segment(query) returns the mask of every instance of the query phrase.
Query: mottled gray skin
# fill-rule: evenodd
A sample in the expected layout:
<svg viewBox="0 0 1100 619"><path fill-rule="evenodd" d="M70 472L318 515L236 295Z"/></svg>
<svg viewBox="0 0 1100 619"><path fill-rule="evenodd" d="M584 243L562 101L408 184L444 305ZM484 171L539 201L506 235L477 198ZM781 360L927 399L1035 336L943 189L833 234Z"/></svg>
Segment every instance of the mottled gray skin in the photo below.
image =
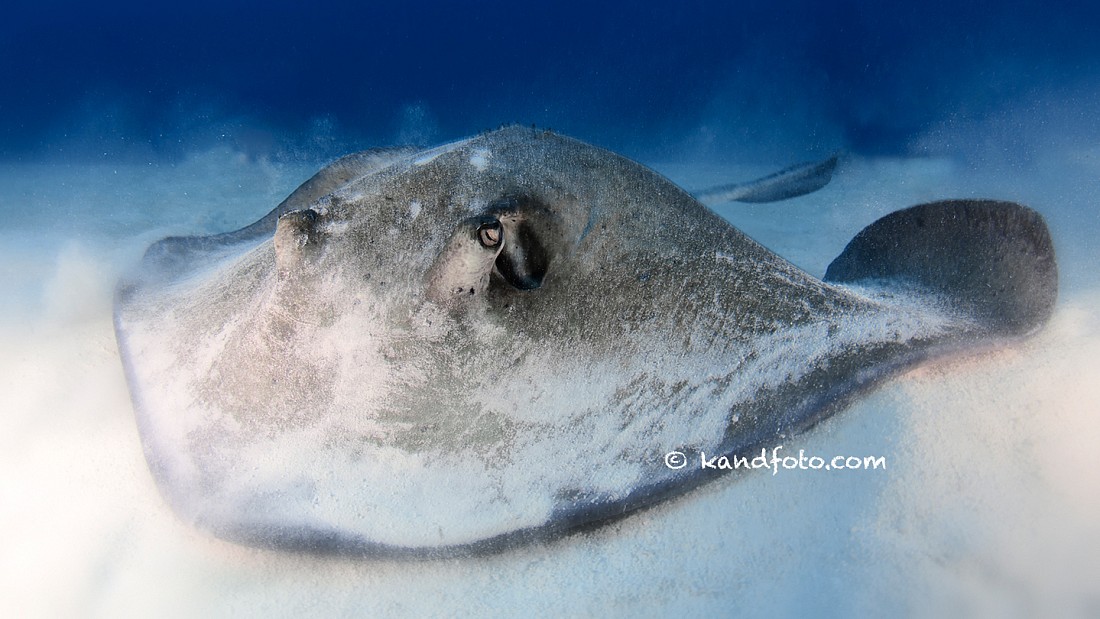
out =
<svg viewBox="0 0 1100 619"><path fill-rule="evenodd" d="M493 550L605 521L685 491L712 476L694 465L696 454L748 453L808 427L884 377L926 358L1031 332L1048 318L1054 298L1025 321L1008 324L969 314L951 298L959 286L914 286L902 277L879 284L880 293L853 291L817 280L751 240L669 181L633 161L553 133L512 127L425 153L392 152L313 180L309 189L244 231L208 240L170 238L151 248L140 271L120 289L116 323L149 462L167 497L182 516L224 537L254 544L358 554L436 556ZM440 523L428 499L422 527L433 535L389 534L404 524L360 513L384 509L348 486L367 483L371 471L406 457L425 458L425 468L411 467L395 493L420 483L431 489L439 472L475 464L484 479L485 522ZM666 468L661 455L673 449L686 451L693 465L677 471ZM847 281L883 278L854 269ZM348 476L346 481L327 486L329 476ZM552 505L527 509L540 496ZM929 252L927 242L908 251Z"/></svg>

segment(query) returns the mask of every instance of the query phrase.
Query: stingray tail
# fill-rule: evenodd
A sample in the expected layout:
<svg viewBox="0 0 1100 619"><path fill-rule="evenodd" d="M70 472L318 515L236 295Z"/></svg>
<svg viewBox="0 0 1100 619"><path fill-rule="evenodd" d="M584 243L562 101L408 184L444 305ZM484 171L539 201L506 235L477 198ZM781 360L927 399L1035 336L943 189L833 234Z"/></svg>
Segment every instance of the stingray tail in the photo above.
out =
<svg viewBox="0 0 1100 619"><path fill-rule="evenodd" d="M829 183L837 166L839 155L835 154L824 161L799 164L786 168L775 173L750 182L731 184L714 187L695 194L696 198L703 203L710 206L732 201L748 203L763 203L783 200L807 194L822 188Z"/></svg>
<svg viewBox="0 0 1100 619"><path fill-rule="evenodd" d="M987 200L950 200L919 205L891 213L863 229L828 267L825 277L827 282L919 286L943 296L970 315L992 335L1016 336L1029 334L1042 326L1050 318L1057 295L1058 277L1053 245L1046 223L1037 212L1016 203Z"/></svg>

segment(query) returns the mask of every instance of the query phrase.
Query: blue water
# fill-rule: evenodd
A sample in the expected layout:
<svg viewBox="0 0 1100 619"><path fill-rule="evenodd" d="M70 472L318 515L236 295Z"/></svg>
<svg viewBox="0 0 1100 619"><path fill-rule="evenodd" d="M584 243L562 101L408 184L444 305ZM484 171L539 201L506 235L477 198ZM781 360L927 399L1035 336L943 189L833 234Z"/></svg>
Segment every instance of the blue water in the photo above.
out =
<svg viewBox="0 0 1100 619"><path fill-rule="evenodd" d="M1099 616L1100 388L1100 242L1100 4L1088 2L818 2L807 0L652 3L623 2L305 3L13 2L0 18L0 433L0 591L0 616L303 616L587 616ZM690 189L752 178L786 164L843 151L836 180L822 191L782 204L715 207L718 213L816 277L854 234L880 215L911 204L950 197L985 197L1025 202L1047 218L1059 258L1061 297L1048 327L1019 346L924 368L898 378L789 446L815 454L887 456L888 473L853 476L750 475L726 481L588 534L479 559L420 563L345 560L256 550L214 540L178 521L156 491L141 450L110 321L115 281L158 237L232 230L259 218L328 159L355 149L398 143L435 144L512 122L538 125L633 156Z"/></svg>
<svg viewBox="0 0 1100 619"><path fill-rule="evenodd" d="M862 154L971 153L973 139L964 129L1023 106L1050 122L1075 124L1078 139L1097 139L1098 87L1100 6L1086 1L923 2L919 3L791 0L736 2L455 2L385 3L216 2L201 0L187 3L113 2L16 2L0 23L0 150L3 158L168 158L223 142L257 157L302 157L397 141L431 143L514 122L544 125L638 157L689 152L730 157L749 149L773 155L845 149ZM1025 161L1035 146L1026 136L997 135L992 146ZM1063 107L1048 100L1051 92L1074 101ZM1009 118L1003 132L1019 131Z"/></svg>

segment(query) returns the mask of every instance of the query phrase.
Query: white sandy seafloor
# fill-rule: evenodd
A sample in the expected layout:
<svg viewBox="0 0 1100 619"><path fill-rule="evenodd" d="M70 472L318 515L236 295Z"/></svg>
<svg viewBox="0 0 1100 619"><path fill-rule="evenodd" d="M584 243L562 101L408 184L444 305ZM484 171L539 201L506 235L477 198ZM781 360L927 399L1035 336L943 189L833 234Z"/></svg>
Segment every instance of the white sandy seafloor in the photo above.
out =
<svg viewBox="0 0 1100 619"><path fill-rule="evenodd" d="M755 237L817 276L858 230L882 214L915 203L949 197L990 197L1021 201L1044 213L1052 229L1061 264L1061 295L1051 324L1034 338L1008 349L947 360L909 372L867 396L811 433L784 444L784 451L823 456L885 456L887 470L761 472L725 478L687 496L590 533L487 557L419 562L329 558L253 549L222 542L177 521L161 498L145 465L112 329L111 296L116 277L153 240L169 233L226 230L251 222L273 206L313 169L249 161L225 150L201 154L174 166L1 165L0 327L0 617L66 616L586 616L1100 616L1100 255L1100 147L1045 154L1024 162L971 164L947 159L846 159L832 186L782 205L723 205L717 210ZM746 179L772 167L711 164L655 166L688 188Z"/></svg>

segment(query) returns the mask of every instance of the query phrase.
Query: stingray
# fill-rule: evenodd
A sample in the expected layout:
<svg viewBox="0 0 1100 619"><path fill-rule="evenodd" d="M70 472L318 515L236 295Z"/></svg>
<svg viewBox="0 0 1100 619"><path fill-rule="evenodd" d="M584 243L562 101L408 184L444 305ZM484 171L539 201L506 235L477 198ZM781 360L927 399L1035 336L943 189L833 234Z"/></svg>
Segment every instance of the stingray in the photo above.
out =
<svg viewBox="0 0 1100 619"><path fill-rule="evenodd" d="M171 237L154 244L118 289L114 322L147 463L165 499L182 519L223 539L264 547L367 556L439 557L491 552L590 528L684 493L723 474L713 458L749 458L810 428L890 376L936 357L1011 343L1038 331L1051 315L1058 287L1052 240L1039 213L1016 203L949 199L888 214L858 233L819 280L759 245L669 180L631 160L552 132L510 126L430 150L381 149L344 157L322 170L260 221L238 231L204 237ZM833 159L699 194L705 201L783 199L828 183Z"/></svg>

